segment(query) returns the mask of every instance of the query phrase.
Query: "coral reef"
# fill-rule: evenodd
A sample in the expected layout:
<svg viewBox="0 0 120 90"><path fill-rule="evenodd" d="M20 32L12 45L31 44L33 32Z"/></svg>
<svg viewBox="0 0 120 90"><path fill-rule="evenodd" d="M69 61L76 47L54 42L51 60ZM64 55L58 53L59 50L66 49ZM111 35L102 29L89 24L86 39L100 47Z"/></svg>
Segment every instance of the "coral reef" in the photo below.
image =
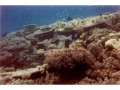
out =
<svg viewBox="0 0 120 90"><path fill-rule="evenodd" d="M5 36L0 39L0 84L120 84L120 28L120 13L119 11L115 13L109 13L94 17L90 17L83 19L71 19L71 17L67 18L70 20L67 22L57 22L49 25L39 26L33 24L29 25L26 25L24 29L15 32L9 33Z"/></svg>
<svg viewBox="0 0 120 90"><path fill-rule="evenodd" d="M52 73L56 74L56 72L59 79L60 77L59 83L74 83L76 77L83 78L85 74L85 72L89 69L87 68L91 68L95 61L95 59L93 55L88 51L82 48L78 48L80 49L65 49L51 50L46 53L45 63L48 64L46 68L49 73ZM57 83L56 82L58 83L59 82L55 80L54 81L53 83ZM73 81L70 81L71 80Z"/></svg>

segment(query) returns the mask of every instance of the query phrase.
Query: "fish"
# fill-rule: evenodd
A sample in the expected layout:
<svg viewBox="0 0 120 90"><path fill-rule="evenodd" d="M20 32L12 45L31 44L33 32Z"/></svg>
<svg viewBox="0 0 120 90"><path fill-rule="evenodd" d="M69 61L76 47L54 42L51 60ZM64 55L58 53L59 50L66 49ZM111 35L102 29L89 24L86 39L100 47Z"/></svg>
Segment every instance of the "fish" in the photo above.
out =
<svg viewBox="0 0 120 90"><path fill-rule="evenodd" d="M71 16L68 16L67 19L67 21L69 21L73 20Z"/></svg>
<svg viewBox="0 0 120 90"><path fill-rule="evenodd" d="M69 40L72 41L72 35L69 35L68 37L64 35L57 35L57 39L61 41Z"/></svg>

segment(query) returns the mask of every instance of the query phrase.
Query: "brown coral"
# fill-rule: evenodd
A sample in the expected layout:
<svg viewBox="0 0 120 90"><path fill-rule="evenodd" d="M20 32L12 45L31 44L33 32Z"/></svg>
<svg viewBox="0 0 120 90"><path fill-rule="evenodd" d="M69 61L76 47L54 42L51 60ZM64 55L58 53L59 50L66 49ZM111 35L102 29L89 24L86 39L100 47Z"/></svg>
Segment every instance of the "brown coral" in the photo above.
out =
<svg viewBox="0 0 120 90"><path fill-rule="evenodd" d="M60 79L61 83L65 83L66 81L68 84L68 81L73 79L74 77L74 80L79 79L84 77L85 75L86 69L87 71L89 67L90 69L93 64L94 64L95 60L94 56L89 52L86 50L82 48L77 48L79 49L62 49L54 50L50 50L46 55L45 63L49 64L48 65L47 70L49 71L47 72L54 73L58 73L58 77L62 78L61 79L61 81Z"/></svg>

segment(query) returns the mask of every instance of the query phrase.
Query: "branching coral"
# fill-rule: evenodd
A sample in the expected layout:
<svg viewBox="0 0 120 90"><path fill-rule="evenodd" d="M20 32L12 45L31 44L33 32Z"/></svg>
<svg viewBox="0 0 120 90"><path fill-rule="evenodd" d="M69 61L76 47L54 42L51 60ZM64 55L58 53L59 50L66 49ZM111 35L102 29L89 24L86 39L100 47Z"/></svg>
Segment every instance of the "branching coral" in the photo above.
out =
<svg viewBox="0 0 120 90"><path fill-rule="evenodd" d="M95 60L94 56L89 52L86 50L82 48L78 48L80 49L67 49L53 50L49 51L46 55L45 63L49 64L48 65L47 70L49 71L47 72L54 73L58 73L58 77L62 78L60 80L60 82L64 83L62 82L66 82L73 79L74 77L74 81L76 77L76 80L79 75L79 79L80 78L84 77L85 73L85 71L93 65Z"/></svg>
<svg viewBox="0 0 120 90"><path fill-rule="evenodd" d="M91 65L94 61L95 60L92 54L90 53L86 50L82 48L78 48L80 49L67 49L53 50L49 51L46 55L45 63L48 63L48 69L53 69L51 70L55 69L59 70L63 68L66 69L72 69L76 67L78 65L79 67L79 65L83 64L87 63L85 64Z"/></svg>

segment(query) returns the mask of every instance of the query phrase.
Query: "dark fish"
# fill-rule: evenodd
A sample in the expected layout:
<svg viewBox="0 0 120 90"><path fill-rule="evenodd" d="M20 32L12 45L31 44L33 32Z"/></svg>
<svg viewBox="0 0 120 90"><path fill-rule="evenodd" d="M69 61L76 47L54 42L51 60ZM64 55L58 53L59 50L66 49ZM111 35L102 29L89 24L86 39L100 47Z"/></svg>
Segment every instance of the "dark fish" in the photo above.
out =
<svg viewBox="0 0 120 90"><path fill-rule="evenodd" d="M70 15L68 18L67 16L67 21L71 21L72 19L72 17Z"/></svg>

